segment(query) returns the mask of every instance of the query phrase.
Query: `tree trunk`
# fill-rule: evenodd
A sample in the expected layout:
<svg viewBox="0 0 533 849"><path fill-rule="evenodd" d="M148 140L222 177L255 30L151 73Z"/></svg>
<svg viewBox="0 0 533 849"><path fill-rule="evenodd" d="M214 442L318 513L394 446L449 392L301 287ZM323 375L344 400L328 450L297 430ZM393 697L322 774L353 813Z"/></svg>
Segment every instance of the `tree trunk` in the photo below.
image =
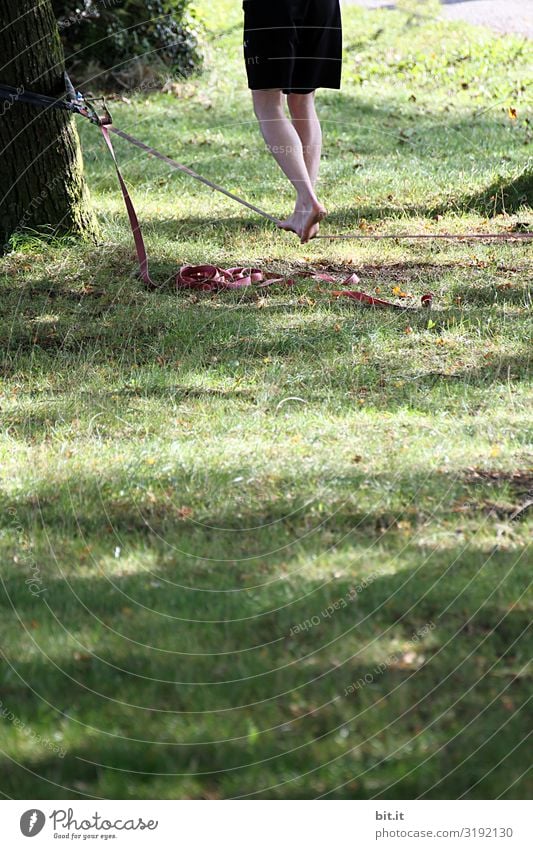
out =
<svg viewBox="0 0 533 849"><path fill-rule="evenodd" d="M83 175L83 164L78 136L73 117L67 112L57 109L44 110L16 102L0 101L0 254L8 248L8 240L14 235L30 231L53 234L69 233L94 240L97 234L97 224L90 207L89 198ZM50 0L0 0L0 83L56 97L64 95L64 54Z"/></svg>

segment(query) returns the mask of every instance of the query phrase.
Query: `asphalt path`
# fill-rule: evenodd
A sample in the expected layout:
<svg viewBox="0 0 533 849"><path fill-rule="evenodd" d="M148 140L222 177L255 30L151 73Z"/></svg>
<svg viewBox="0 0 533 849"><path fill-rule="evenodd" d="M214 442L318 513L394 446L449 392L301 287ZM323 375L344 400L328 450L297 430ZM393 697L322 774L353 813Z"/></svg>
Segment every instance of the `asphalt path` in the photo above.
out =
<svg viewBox="0 0 533 849"><path fill-rule="evenodd" d="M489 27L501 33L516 33L533 39L533 0L441 0L442 6L442 17L449 20L463 20L473 24ZM345 3L353 3L369 8L395 8L394 0L344 0Z"/></svg>

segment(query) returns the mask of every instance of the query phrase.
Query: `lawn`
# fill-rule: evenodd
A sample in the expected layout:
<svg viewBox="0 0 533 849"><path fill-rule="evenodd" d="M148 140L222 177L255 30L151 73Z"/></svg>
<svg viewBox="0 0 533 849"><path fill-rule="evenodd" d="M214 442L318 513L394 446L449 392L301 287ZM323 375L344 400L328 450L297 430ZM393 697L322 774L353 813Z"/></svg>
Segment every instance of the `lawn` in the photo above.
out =
<svg viewBox="0 0 533 849"><path fill-rule="evenodd" d="M0 707L1 793L13 798L528 798L531 794L527 737L530 729L531 511L531 261L530 242L325 241L300 246L296 239L118 140L117 150L144 224L154 277L165 285L153 294L136 279L131 237L111 162L94 127L80 124L87 174L104 237L98 247L18 236L13 251L0 261L1 305L0 559L2 565ZM326 138L321 194L331 211L324 233L510 233L533 221L532 119L527 100L533 56L530 42L464 26L353 8L345 10L345 89L319 94ZM263 146L250 107L240 52L240 3L199 4L210 34L206 70L198 79L170 84L168 93L136 93L110 103L116 124L279 216L290 211L291 194ZM182 263L251 264L296 279L296 285L213 295L176 294L172 277ZM334 285L312 278L318 270L342 278L355 269L364 289L413 304L428 290L435 293L434 311L380 312L330 297Z"/></svg>

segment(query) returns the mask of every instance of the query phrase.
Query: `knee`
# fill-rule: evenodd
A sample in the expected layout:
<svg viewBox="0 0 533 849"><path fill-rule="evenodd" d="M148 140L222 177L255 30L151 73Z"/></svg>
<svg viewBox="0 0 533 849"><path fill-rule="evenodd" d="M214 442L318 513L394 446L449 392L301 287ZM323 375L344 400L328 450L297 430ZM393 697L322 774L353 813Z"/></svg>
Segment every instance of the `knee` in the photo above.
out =
<svg viewBox="0 0 533 849"><path fill-rule="evenodd" d="M254 110L256 118L260 121L272 121L286 118L282 108L269 105L257 104L254 104Z"/></svg>
<svg viewBox="0 0 533 849"><path fill-rule="evenodd" d="M314 93L306 94L288 94L288 105L292 118L309 118L315 116L315 102Z"/></svg>
<svg viewBox="0 0 533 849"><path fill-rule="evenodd" d="M253 91L253 104L256 117L260 120L270 120L279 118L284 116L281 92Z"/></svg>

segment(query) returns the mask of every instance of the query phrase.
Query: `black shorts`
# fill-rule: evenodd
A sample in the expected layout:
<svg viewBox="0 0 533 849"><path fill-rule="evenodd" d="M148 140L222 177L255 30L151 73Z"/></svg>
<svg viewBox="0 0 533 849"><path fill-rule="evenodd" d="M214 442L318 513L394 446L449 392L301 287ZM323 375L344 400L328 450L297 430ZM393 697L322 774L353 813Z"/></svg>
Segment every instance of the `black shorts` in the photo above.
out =
<svg viewBox="0 0 533 849"><path fill-rule="evenodd" d="M244 51L249 88L253 90L270 89L280 89L287 93L308 93L320 87L339 89L341 84L342 58L342 26L339 0L244 0Z"/></svg>

